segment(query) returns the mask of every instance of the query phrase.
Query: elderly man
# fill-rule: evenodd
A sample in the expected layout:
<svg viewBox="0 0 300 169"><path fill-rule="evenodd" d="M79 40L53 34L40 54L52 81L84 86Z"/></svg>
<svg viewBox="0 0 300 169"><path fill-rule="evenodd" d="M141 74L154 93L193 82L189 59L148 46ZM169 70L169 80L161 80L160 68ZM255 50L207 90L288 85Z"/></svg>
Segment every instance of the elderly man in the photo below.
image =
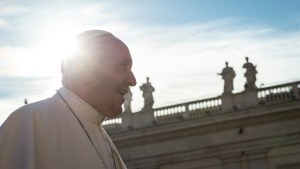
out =
<svg viewBox="0 0 300 169"><path fill-rule="evenodd" d="M7 169L118 169L122 169L126 168L117 150L110 138L101 126L101 124L106 117L114 117L118 115L122 112L122 105L124 101L124 96L129 89L129 86L136 86L136 80L131 70L132 64L131 56L127 47L124 43L109 32L97 30L89 30L78 35L79 45L76 56L65 59L62 64L62 73L63 77L62 82L63 87L52 97L38 102L23 106L11 114L9 118L5 121L0 130L0 168Z"/></svg>

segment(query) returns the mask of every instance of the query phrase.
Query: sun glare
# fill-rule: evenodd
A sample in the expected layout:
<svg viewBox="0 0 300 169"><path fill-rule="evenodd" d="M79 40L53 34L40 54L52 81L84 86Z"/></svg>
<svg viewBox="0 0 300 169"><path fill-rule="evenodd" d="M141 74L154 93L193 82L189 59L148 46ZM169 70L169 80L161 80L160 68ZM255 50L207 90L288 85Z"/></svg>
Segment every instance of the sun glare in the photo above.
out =
<svg viewBox="0 0 300 169"><path fill-rule="evenodd" d="M76 44L75 40L74 36L75 38L76 33L72 33L71 29L69 29L65 27L58 27L60 28L52 29L43 33L40 34L42 35L38 35L41 37L41 41L39 47L44 50L48 49L47 57L57 57L61 58L62 57L66 57L70 55L75 49L75 44ZM55 55L55 56L53 55L54 53Z"/></svg>
<svg viewBox="0 0 300 169"><path fill-rule="evenodd" d="M65 57L71 57L73 53L76 49L76 45L75 36L80 31L76 31L76 27L78 27L78 24L73 23L66 19L59 19L59 22L53 22L44 26L45 28L41 28L40 30L35 36L33 45L30 47L31 49L28 54L24 58L25 63L27 71L32 75L41 76L60 76L60 66L61 60Z"/></svg>

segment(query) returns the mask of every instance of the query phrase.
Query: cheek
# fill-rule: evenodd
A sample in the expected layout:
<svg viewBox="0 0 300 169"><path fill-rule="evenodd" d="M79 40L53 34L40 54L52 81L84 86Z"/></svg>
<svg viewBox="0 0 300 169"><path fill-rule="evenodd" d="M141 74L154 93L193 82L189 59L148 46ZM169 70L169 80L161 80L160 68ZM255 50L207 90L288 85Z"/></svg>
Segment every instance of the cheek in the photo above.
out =
<svg viewBox="0 0 300 169"><path fill-rule="evenodd" d="M114 80L110 74L100 74L94 77L96 78L94 79L96 84L97 84L98 87L103 88L108 88L113 86L114 82L113 82Z"/></svg>
<svg viewBox="0 0 300 169"><path fill-rule="evenodd" d="M99 87L107 89L118 89L123 83L125 78L124 77L122 73L115 70L107 69L103 73L99 73L93 78L97 78L95 80L97 83Z"/></svg>
<svg viewBox="0 0 300 169"><path fill-rule="evenodd" d="M109 78L109 82L111 86L117 89L118 88L123 84L124 80L124 78L118 74L112 74Z"/></svg>

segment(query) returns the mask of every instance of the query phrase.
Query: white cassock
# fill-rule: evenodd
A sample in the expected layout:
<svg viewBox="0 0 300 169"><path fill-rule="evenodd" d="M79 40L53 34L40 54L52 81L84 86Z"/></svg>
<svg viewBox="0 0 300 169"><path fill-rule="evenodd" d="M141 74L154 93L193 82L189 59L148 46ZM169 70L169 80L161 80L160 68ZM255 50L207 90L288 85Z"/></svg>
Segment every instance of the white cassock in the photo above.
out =
<svg viewBox="0 0 300 169"><path fill-rule="evenodd" d="M53 97L34 103L26 105L13 112L3 124L0 129L0 169L126 169L126 168L116 148L110 138L104 130L101 125L105 118L93 108L86 103L70 91L65 88L61 88Z"/></svg>

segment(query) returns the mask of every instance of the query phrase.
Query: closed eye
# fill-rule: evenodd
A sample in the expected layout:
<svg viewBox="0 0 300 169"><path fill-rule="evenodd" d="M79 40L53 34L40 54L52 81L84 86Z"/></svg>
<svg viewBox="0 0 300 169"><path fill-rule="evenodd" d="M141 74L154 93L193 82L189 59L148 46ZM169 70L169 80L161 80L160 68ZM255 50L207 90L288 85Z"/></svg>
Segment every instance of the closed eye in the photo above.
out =
<svg viewBox="0 0 300 169"><path fill-rule="evenodd" d="M117 69L121 71L126 71L127 67L127 63L122 63L118 65Z"/></svg>
<svg viewBox="0 0 300 169"><path fill-rule="evenodd" d="M131 69L131 61L130 60L126 60L121 62L117 65L117 70L120 71L126 72L127 71Z"/></svg>

